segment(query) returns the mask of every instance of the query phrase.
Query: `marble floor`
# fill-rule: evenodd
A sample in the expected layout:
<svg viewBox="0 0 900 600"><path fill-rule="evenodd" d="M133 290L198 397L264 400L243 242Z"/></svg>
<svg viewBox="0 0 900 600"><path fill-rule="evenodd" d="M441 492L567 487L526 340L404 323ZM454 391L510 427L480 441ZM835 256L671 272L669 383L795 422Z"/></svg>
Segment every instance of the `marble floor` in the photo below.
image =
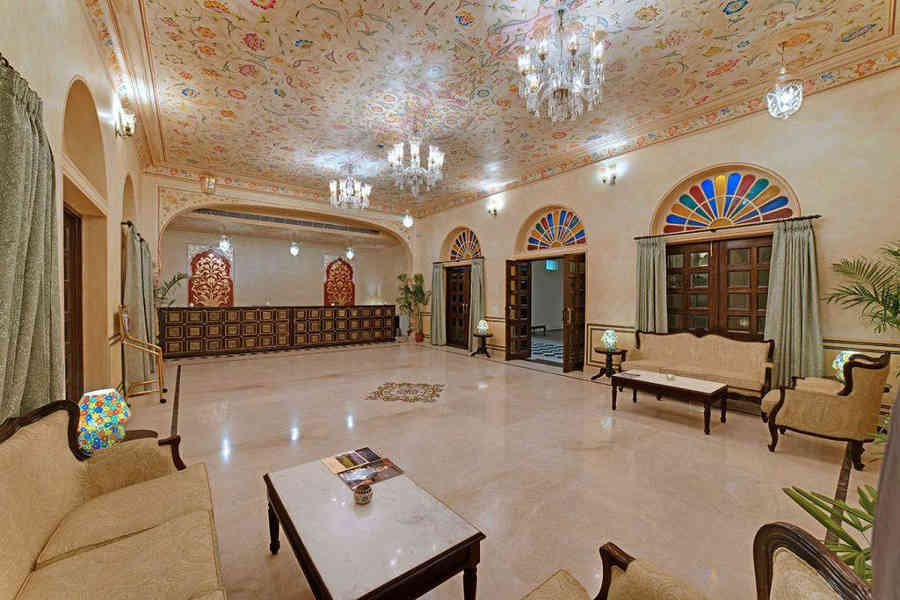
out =
<svg viewBox="0 0 900 600"><path fill-rule="evenodd" d="M413 479L486 533L477 581L480 599L518 599L560 567L568 568L594 596L603 580L597 548L608 540L690 581L711 597L749 600L755 596L751 547L754 534L761 525L776 520L790 521L821 536L822 530L780 491L791 484L827 493L833 492L843 451L841 444L788 433L774 455L766 450L767 429L757 417L730 412L727 425L714 420L710 437L702 434L702 408L641 395L637 404L622 402L618 411L610 411L610 388L606 384L408 343L323 352L185 361L182 370L178 427L186 462L206 462L210 474L225 583L230 599L313 598L291 550L285 543L277 557L269 554L263 474L368 444L394 460ZM430 404L387 403L363 398L387 380L447 384L438 401ZM137 400L131 427L168 431L173 406L146 398ZM462 598L462 580L457 576L426 597L437 600ZM850 486L876 481L874 471L853 474ZM175 363L168 364L170 392L174 389Z"/></svg>

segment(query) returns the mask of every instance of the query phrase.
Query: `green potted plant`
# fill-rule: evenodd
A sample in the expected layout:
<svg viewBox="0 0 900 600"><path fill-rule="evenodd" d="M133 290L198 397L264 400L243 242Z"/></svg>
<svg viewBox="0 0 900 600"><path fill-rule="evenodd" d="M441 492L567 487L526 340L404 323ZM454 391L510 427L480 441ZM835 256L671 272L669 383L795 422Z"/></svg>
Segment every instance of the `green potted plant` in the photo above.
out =
<svg viewBox="0 0 900 600"><path fill-rule="evenodd" d="M405 272L397 276L400 283L399 289L400 295L397 299L397 303L401 312L409 315L411 323L415 328L415 341L420 344L424 339L423 316L424 309L430 300L432 292L424 290L424 277L420 272L411 276Z"/></svg>
<svg viewBox="0 0 900 600"><path fill-rule="evenodd" d="M154 287L154 298L158 306L163 307L169 307L175 302L174 292L180 285L183 280L187 279L187 274L182 272L176 272L169 280L161 281L158 286Z"/></svg>
<svg viewBox="0 0 900 600"><path fill-rule="evenodd" d="M881 257L845 259L833 265L833 270L845 278L846 282L832 291L824 300L848 308L859 309L862 317L879 333L891 330L900 330L900 241L881 248ZM785 488L784 492L825 527L828 533L825 544L833 551L865 581L871 584L872 579L870 530L874 527L878 493L871 485L857 488L859 508L854 507L839 499L833 499L823 494L807 491L798 487ZM878 432L872 433L877 449L874 455L881 456L890 428L890 417L884 417ZM846 491L850 467L845 464L838 488Z"/></svg>

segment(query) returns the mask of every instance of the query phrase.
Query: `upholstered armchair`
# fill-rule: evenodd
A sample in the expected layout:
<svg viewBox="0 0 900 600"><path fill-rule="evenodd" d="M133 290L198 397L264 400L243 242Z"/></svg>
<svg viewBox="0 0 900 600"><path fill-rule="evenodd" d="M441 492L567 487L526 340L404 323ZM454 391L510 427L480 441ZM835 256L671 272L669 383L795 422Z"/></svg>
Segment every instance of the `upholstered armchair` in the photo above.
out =
<svg viewBox="0 0 900 600"><path fill-rule="evenodd" d="M846 565L833 553L806 531L787 523L777 522L763 526L756 534L753 550L757 592L757 600L793 600L803 598L814 598L818 600L872 600L872 593L869 587Z"/></svg>
<svg viewBox="0 0 900 600"><path fill-rule="evenodd" d="M791 386L770 391L763 399L761 408L763 421L768 423L771 436L770 451L774 452L777 444L779 431L791 430L823 438L848 442L853 463L857 470L862 470L863 443L872 441L872 434L879 424L880 408L884 386L890 371L890 354L886 353L876 359L857 354L844 365L845 384L835 380L816 378L794 378Z"/></svg>
<svg viewBox="0 0 900 600"><path fill-rule="evenodd" d="M669 600L705 600L706 597L684 582L660 570L651 563L631 557L611 542L600 548L603 570L603 581L600 591L594 600L639 600L653 598L665 598ZM559 570L522 600L592 600L579 582L567 570Z"/></svg>

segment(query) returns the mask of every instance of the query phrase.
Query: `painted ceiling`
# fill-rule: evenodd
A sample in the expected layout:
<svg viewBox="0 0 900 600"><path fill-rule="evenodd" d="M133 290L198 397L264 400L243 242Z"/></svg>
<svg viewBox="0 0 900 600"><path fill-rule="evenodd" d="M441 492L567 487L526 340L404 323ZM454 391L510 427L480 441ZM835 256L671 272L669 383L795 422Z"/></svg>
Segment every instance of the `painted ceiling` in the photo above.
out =
<svg viewBox="0 0 900 600"><path fill-rule="evenodd" d="M810 92L900 64L896 50L863 61L863 50L894 36L894 0L604 0L567 2L566 29L586 36L594 27L605 32L607 78L603 105L574 122L554 123L528 115L514 88L518 77L515 64L521 46L541 37L553 24L556 1L522 0L417 0L360 2L267 0L138 0L152 75L152 106L161 142L149 152L156 168L201 172L267 182L325 197L329 181L350 165L373 186L374 207L423 214L667 138L763 108L762 95L780 66L779 45L783 44L788 68L805 74ZM417 200L392 185L385 157L390 146L416 130L446 153L444 182Z"/></svg>

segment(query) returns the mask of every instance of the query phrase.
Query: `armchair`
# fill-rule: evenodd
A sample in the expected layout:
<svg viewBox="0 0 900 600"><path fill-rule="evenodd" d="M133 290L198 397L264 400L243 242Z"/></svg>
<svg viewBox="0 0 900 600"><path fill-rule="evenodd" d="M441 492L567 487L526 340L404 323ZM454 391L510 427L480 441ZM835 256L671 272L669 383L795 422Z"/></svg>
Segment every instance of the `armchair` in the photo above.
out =
<svg viewBox="0 0 900 600"><path fill-rule="evenodd" d="M652 563L631 557L610 541L600 548L600 552L603 568L603 581L600 591L594 600L626 600L640 598L666 598L672 600L704 600L705 596L682 581L656 568ZM522 599L524 600L591 600L590 596L576 579L567 570L560 570Z"/></svg>
<svg viewBox="0 0 900 600"><path fill-rule="evenodd" d="M849 451L856 470L862 470L863 443L872 441L872 434L878 426L883 389L890 370L890 354L886 353L877 358L860 355L855 356L844 365L845 385L833 380L818 378L794 378L791 386L770 391L763 399L761 409L762 420L768 423L771 436L770 451L774 452L779 439L777 434L790 430L828 439L848 442Z"/></svg>
<svg viewBox="0 0 900 600"><path fill-rule="evenodd" d="M816 598L822 600L872 600L873 596L868 586L846 565L820 542L807 532L788 523L776 522L764 526L758 531L754 540L753 551L757 593L757 600L792 600L796 598Z"/></svg>

